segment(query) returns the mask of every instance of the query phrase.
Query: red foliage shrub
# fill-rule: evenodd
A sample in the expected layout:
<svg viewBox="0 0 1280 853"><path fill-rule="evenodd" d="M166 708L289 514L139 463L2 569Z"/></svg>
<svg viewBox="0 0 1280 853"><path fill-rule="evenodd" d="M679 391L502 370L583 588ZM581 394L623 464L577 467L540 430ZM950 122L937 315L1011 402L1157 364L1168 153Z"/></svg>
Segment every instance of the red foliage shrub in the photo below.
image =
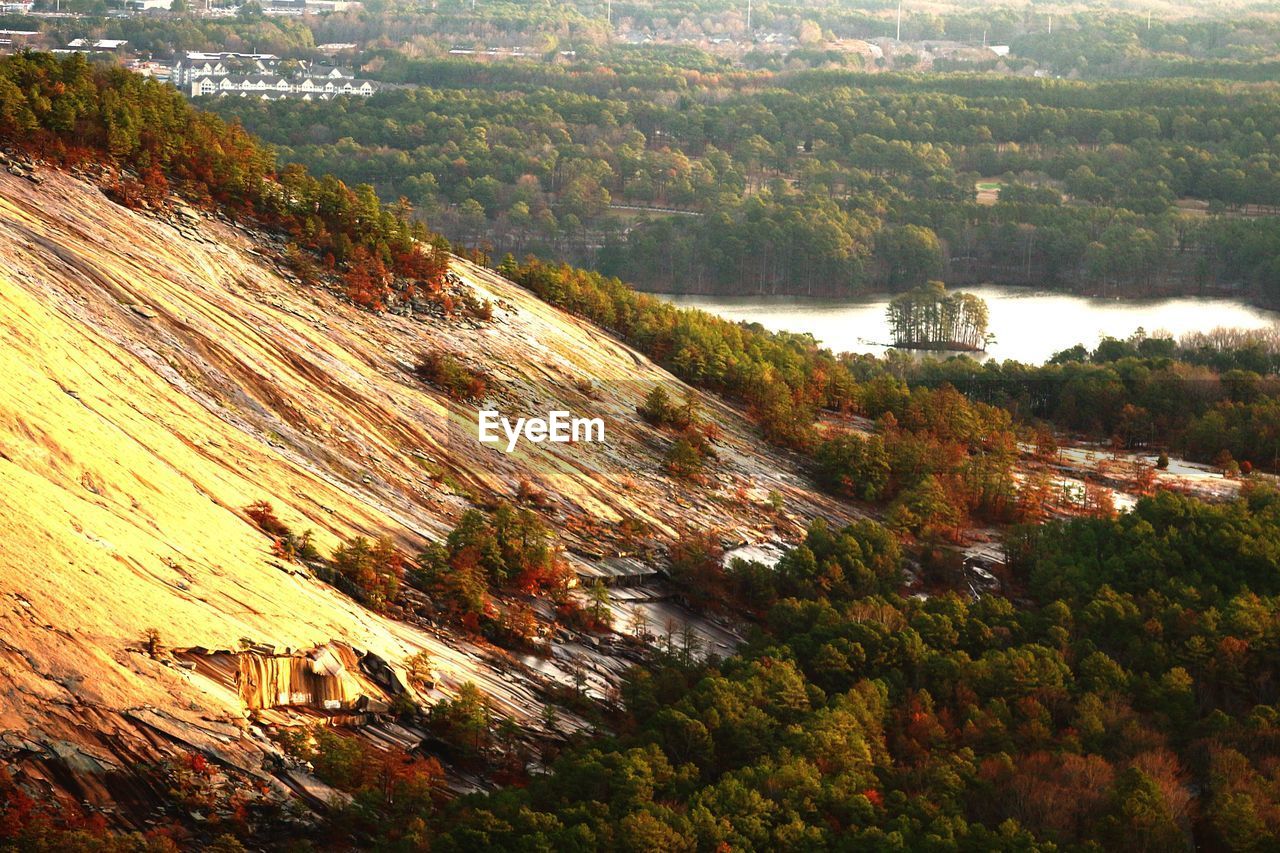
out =
<svg viewBox="0 0 1280 853"><path fill-rule="evenodd" d="M287 525L282 522L275 513L273 506L268 501L258 501L245 508L246 515L265 533L279 539L289 536L291 532Z"/></svg>
<svg viewBox="0 0 1280 853"><path fill-rule="evenodd" d="M376 311L384 310L390 291L389 285L391 277L381 259L361 246L354 249L344 277L347 296L358 306Z"/></svg>

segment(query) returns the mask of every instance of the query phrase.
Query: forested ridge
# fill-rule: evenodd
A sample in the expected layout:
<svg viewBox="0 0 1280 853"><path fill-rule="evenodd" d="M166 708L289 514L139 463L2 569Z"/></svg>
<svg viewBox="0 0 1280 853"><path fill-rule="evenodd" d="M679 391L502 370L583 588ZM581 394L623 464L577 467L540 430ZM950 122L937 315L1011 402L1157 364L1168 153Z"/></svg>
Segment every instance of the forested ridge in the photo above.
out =
<svg viewBox="0 0 1280 853"><path fill-rule="evenodd" d="M174 88L120 69L91 64L80 54L62 60L48 54L25 53L0 59L0 144L65 165L87 164L105 169L98 179L107 194L128 206L163 206L172 188L193 203L221 208L286 233L292 241L289 260L305 280L312 280L321 268L343 273L352 299L369 307L384 307L394 282L401 296L412 296L415 288L439 289L447 260L444 253L431 251L427 227L382 204L370 186L351 188L332 176L316 179L299 165L278 165L274 152L238 125L194 109Z"/></svg>

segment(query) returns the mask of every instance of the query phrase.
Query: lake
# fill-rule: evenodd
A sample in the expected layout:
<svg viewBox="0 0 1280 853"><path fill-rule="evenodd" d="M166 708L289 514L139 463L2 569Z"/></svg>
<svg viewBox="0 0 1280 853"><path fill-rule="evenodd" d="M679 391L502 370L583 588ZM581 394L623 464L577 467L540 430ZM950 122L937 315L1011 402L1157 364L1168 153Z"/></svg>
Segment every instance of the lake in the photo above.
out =
<svg viewBox="0 0 1280 853"><path fill-rule="evenodd" d="M1124 300L1093 298L1021 288L984 286L958 289L983 297L989 308L989 330L997 337L984 357L1040 363L1079 342L1092 349L1104 335L1125 339L1140 327L1149 334L1157 331L1170 332L1175 338L1192 331L1207 331L1220 327L1248 329L1271 327L1280 322L1280 312L1263 310L1230 298L1187 298ZM890 295L877 295L840 300L785 296L756 297L668 295L671 302L684 307L696 307L735 321L757 322L771 330L810 333L824 345L838 352L885 354L889 335L885 314Z"/></svg>

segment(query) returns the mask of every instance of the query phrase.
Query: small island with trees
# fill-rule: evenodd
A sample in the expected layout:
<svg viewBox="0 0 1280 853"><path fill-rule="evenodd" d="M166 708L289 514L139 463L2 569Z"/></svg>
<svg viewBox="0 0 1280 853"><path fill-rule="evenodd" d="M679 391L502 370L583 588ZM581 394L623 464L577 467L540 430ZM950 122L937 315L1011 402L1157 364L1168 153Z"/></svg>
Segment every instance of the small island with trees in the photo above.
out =
<svg viewBox="0 0 1280 853"><path fill-rule="evenodd" d="M929 281L924 285L894 298L886 309L895 348L970 351L983 351L992 338L987 332L988 310L985 301L973 294L958 292L949 294L941 281Z"/></svg>

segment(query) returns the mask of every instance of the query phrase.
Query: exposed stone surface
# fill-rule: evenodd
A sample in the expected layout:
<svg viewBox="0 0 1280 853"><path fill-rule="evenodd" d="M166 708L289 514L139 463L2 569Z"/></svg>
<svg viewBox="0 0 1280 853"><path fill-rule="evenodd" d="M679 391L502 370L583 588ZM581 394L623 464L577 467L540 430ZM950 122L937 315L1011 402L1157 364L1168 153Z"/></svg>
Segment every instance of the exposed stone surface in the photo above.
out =
<svg viewBox="0 0 1280 853"><path fill-rule="evenodd" d="M283 564L241 509L267 499L294 530L313 529L324 553L350 535L393 535L409 550L445 533L465 508L512 496L523 477L549 497L544 513L561 532L580 575L644 574L657 562L662 544L684 530L722 528L734 543L795 534L795 519L819 514L845 518L852 510L814 494L790 457L765 449L741 414L706 397L700 405L723 429L713 483L694 489L661 474L660 460L669 438L636 418L634 408L654 382L678 383L643 357L601 331L555 310L493 274L460 261L454 266L465 282L496 305L492 322L369 314L332 294L286 281L268 259L275 251L248 231L192 211L154 217L126 211L72 176L40 169L42 184L0 170L0 744L3 755L55 789L66 786L52 765L72 767L82 789L75 796L105 808L115 801L146 801L146 792L129 790L129 767L179 745L207 753L227 768L299 790L295 769L263 770L271 747L250 720L243 696L190 660L146 651L148 628L168 649L240 650L246 641L268 655L340 644L397 665L420 649L430 650L438 676L429 700L472 680L493 697L498 713L533 721L541 709L540 678L567 680L566 654L590 661L589 686L602 690L629 662L565 638L552 660L520 664L444 630L426 630L372 614L297 566ZM411 370L419 352L431 347L451 350L494 376L496 407L521 415L562 408L609 419L605 445L525 445L510 456L474 443L476 408L450 402L416 379ZM628 515L646 522L654 534L633 553L618 538L614 524ZM673 606L641 592L621 597L614 607L653 606L655 626ZM777 520L761 507L771 489L784 494L789 516ZM733 639L713 625L702 628L719 650Z"/></svg>

